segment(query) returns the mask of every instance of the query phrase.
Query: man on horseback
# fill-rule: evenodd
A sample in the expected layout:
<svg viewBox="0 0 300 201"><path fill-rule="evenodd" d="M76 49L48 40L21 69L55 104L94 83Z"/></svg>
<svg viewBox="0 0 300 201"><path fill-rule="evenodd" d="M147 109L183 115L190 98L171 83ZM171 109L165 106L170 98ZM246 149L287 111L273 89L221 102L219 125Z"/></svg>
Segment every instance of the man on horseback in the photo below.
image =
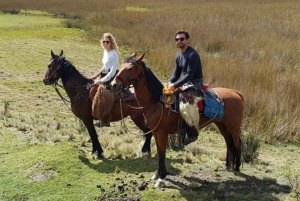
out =
<svg viewBox="0 0 300 201"><path fill-rule="evenodd" d="M188 90L188 94L195 97L203 96L203 77L201 60L199 55L196 50L189 45L189 32L182 30L180 30L175 33L175 39L176 45L180 50L176 57L175 62L175 68L173 73L169 80L168 89L173 90L180 87L183 88L190 88L191 85L192 90ZM188 144L197 140L199 134L196 128L188 126L184 121L183 125L181 134L182 134L183 143L187 145ZM189 136L186 140L186 133ZM180 79L181 74L183 74L182 78Z"/></svg>

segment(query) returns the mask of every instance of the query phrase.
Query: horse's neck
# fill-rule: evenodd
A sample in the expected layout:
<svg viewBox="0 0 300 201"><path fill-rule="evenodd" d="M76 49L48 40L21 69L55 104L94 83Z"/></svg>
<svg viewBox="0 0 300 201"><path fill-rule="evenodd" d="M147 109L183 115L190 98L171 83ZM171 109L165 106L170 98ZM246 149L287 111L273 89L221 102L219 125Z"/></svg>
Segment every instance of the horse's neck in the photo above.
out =
<svg viewBox="0 0 300 201"><path fill-rule="evenodd" d="M135 85L134 83L135 96L140 107L143 107L152 103L152 99L150 90L147 84L145 79L141 78Z"/></svg>
<svg viewBox="0 0 300 201"><path fill-rule="evenodd" d="M88 83L88 79L87 79L82 75L78 72L74 66L70 66L67 73L66 71L65 74L61 77L64 88L70 99L72 100L77 97L77 96L82 94L85 89L86 91L86 86Z"/></svg>

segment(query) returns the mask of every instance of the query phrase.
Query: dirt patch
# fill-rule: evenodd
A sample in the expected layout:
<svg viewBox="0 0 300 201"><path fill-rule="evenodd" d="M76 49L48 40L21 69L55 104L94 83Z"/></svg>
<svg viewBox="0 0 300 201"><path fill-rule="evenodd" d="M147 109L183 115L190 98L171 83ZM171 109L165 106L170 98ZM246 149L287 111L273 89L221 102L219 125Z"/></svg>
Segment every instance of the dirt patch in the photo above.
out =
<svg viewBox="0 0 300 201"><path fill-rule="evenodd" d="M45 181L49 179L53 176L57 176L58 174L58 172L52 169L46 170L44 170L44 163L41 162L36 164L33 167L27 170L28 174L28 182L40 182Z"/></svg>

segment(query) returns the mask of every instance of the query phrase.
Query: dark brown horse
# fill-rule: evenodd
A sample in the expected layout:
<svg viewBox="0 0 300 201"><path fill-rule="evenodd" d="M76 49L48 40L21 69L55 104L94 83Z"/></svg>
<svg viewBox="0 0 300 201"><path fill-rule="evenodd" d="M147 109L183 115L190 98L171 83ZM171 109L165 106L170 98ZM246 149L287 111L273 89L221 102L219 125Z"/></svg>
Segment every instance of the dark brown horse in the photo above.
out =
<svg viewBox="0 0 300 201"><path fill-rule="evenodd" d="M63 51L61 51L60 55L55 55L51 50L51 59L43 81L45 85L53 85L57 89L56 87L58 79L62 79L63 86L70 100L71 104L71 109L75 116L82 120L88 131L92 142L92 154L97 152L97 157L102 158L103 156L103 150L98 139L98 136L95 128L93 122L94 117L92 115L92 102L89 97L89 89L93 82L93 80L85 78L72 64L72 63L65 59L63 55ZM144 133L148 133L150 129L146 127L142 111L134 109L130 106L138 107L137 100L127 101L126 103L122 102L122 108L120 106L120 102L118 101L114 102L109 121L118 121L125 117L130 116L132 120ZM152 134L151 132L145 136L146 140L142 148L142 153L147 154L151 153L150 146ZM64 98L59 93L62 99ZM122 109L122 116L121 113L121 109Z"/></svg>
<svg viewBox="0 0 300 201"><path fill-rule="evenodd" d="M165 163L165 157L168 134L176 133L179 124L180 114L172 111L164 107L164 104L160 101L160 97L162 94L163 85L146 65L142 60L144 55L137 57L134 55L127 59L125 63L121 65L121 69L111 84L112 84L112 89L116 92L121 92L123 88L133 85L138 103L143 108L143 112L148 126L152 129L156 141L159 160L158 170L151 179L158 179L154 187L160 187L165 181L167 174ZM240 137L241 133L240 129L243 117L243 109L244 107L242 95L236 90L224 88L213 88L219 95L223 99L224 103L225 117L220 120L209 119L201 115L200 114L199 128L203 128L211 123L215 123L225 140L227 147L226 166L229 171L239 171L241 163L241 141Z"/></svg>

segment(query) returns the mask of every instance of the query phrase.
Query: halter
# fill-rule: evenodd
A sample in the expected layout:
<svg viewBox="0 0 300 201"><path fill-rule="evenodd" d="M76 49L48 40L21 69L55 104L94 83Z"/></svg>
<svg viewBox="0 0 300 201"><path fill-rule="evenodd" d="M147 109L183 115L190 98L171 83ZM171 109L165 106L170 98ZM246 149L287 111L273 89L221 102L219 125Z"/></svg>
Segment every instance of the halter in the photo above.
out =
<svg viewBox="0 0 300 201"><path fill-rule="evenodd" d="M136 60L133 56L132 58L128 59L127 63L131 63L135 66L135 70L131 72L131 74L124 79L126 80L124 80L119 76L117 74L116 79L117 79L121 81L121 88L119 92L120 94L120 92L129 88L129 86L125 87L123 87L123 84L127 82L128 82L128 83L133 81L133 82L132 86L133 85L138 81L139 81L140 78L145 75L144 71L141 73L135 78L130 78L137 70L138 69L138 65Z"/></svg>
<svg viewBox="0 0 300 201"><path fill-rule="evenodd" d="M46 73L46 77L49 81L50 77L54 76L56 77L58 72L61 68L61 64L58 64L55 71L50 74L49 73L49 69ZM51 63L56 59L57 59L57 61L58 63L64 59L64 57L62 56L60 56L58 57L54 59L52 59L52 61L48 64L48 68L49 68Z"/></svg>

